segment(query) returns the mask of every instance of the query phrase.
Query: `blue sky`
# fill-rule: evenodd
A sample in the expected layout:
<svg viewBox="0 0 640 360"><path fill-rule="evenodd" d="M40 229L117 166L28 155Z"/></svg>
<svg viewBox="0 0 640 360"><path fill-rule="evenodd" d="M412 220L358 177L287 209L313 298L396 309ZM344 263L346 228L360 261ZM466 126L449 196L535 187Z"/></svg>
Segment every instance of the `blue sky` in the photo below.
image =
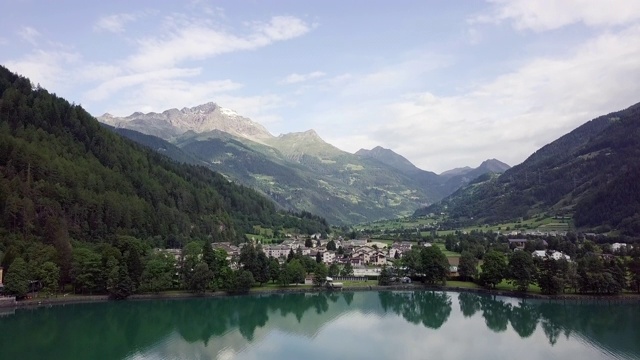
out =
<svg viewBox="0 0 640 360"><path fill-rule="evenodd" d="M86 6L86 1L11 0L3 3L0 27L0 63L83 107L96 116L107 112L117 115L189 107L212 101L263 124L275 135L314 128L327 142L349 152L378 145L395 150L423 169L439 172L458 166L477 166L483 159L496 158L515 166L538 148L594 117L640 102L640 0L589 0L394 1L104 1Z"/></svg>

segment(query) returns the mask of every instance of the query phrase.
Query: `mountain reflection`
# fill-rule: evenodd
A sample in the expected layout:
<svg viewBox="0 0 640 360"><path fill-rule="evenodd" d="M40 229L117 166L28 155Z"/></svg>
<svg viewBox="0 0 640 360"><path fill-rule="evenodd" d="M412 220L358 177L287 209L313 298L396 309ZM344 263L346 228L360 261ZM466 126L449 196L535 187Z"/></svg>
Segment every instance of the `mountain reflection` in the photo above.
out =
<svg viewBox="0 0 640 360"><path fill-rule="evenodd" d="M0 349L7 358L41 358L43 354L52 359L75 358L124 358L177 337L187 344L202 344L206 347L230 347L238 351L252 342L259 343L275 331L311 339L339 318L352 319L354 314L366 317L370 315L378 322L396 316L409 323L440 331L463 331L459 327L478 319L493 333L515 332L522 339L531 337L540 329L551 346L556 346L559 339L577 337L604 349L614 349L626 354L640 355L640 335L635 324L640 318L640 307L627 304L615 304L604 302L568 302L510 299L471 293L454 293L434 291L382 291L355 293L276 294L255 296L192 299L181 301L134 301L78 305L68 305L36 309L21 309L0 318L0 333L12 335L0 337ZM459 311L451 306L457 296ZM442 327L450 320L453 328Z"/></svg>

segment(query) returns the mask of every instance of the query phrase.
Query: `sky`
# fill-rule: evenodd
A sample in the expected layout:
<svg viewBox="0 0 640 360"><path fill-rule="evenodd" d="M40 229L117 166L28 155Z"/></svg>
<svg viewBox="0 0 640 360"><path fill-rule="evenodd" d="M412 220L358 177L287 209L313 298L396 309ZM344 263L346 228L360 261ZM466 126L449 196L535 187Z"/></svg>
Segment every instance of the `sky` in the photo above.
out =
<svg viewBox="0 0 640 360"><path fill-rule="evenodd" d="M313 129L330 144L349 152L380 146L394 150L422 169L438 172L461 166L478 166L484 159L495 158L516 166L541 147L591 119L640 102L640 0L519 0L417 1L335 0L317 1L285 0L183 1L120 0L93 2L87 7L87 1L2 0L0 30L0 64L98 116L107 112L117 116L195 106L212 101L261 123L274 135Z"/></svg>

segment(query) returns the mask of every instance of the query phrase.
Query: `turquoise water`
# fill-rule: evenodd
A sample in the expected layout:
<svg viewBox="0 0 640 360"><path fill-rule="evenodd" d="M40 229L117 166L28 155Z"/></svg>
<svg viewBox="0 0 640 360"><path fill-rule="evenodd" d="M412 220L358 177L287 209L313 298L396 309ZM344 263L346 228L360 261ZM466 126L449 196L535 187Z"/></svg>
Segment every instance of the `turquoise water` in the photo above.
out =
<svg viewBox="0 0 640 360"><path fill-rule="evenodd" d="M0 359L8 359L323 359L640 359L640 306L632 304L557 302L504 298L466 293L418 291L414 292L395 292L387 291L272 295L155 301L134 301L68 305L34 309L18 309L0 316Z"/></svg>

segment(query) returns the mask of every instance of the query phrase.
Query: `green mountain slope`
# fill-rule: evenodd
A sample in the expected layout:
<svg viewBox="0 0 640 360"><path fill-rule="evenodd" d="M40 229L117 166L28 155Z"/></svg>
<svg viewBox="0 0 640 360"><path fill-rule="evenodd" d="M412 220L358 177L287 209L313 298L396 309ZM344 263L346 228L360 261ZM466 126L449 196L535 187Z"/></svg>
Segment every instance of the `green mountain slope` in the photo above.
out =
<svg viewBox="0 0 640 360"><path fill-rule="evenodd" d="M336 223L355 223L370 219L378 219L411 213L430 198L439 199L441 195L432 196L425 192L415 180L371 159L363 159L335 148L309 132L274 138L267 146L221 133L197 134L192 138L182 137L177 144L184 150L209 162L209 166L239 182L263 192L285 208L303 210L319 214Z"/></svg>
<svg viewBox="0 0 640 360"><path fill-rule="evenodd" d="M174 148L153 139L132 133L122 133L132 139L169 156L178 161L192 162L185 154L205 162L208 167L225 175L228 179L253 188L268 196L285 209L311 212L324 217L334 223L355 223L409 215L421 206L438 201L469 181L473 176L458 177L453 179L417 168L406 159L390 150L379 147L369 150L361 150L356 154L347 153L326 142L313 130L273 136L262 126L214 103L210 103L192 108L166 110L161 113L138 113L122 118L105 115L98 119L115 127L117 131L131 129L153 135L159 135L173 144ZM482 173L486 168L471 169ZM166 128L173 129L167 132L157 130Z"/></svg>
<svg viewBox="0 0 640 360"><path fill-rule="evenodd" d="M104 124L102 125L104 126L120 135L148 148L166 156L178 162L194 165L199 165L206 166L207 162L195 156L195 155L185 151L173 144L158 137L141 133L137 131L123 128L114 128L108 125Z"/></svg>
<svg viewBox="0 0 640 360"><path fill-rule="evenodd" d="M297 228L304 232L329 231L326 221L308 214L295 215L277 212L274 203L253 190L233 183L206 168L177 163L160 154L142 147L106 129L84 110L41 89L33 89L29 80L11 73L5 67L0 67L0 213L0 252L12 245L21 247L36 240L54 245L59 252L68 251L73 241L86 242L111 241L118 236L125 235L151 241L157 246L177 246L189 239L240 240L255 226Z"/></svg>
<svg viewBox="0 0 640 360"><path fill-rule="evenodd" d="M638 167L640 163L640 103L627 109L594 119L537 151L521 164L510 169L498 177L480 179L474 184L459 190L438 204L417 211L415 215L445 211L454 219L473 219L486 222L497 222L548 211L554 213L575 214L575 224L580 227L592 228L603 225L611 227L632 230L638 223L639 202L638 179Z"/></svg>

